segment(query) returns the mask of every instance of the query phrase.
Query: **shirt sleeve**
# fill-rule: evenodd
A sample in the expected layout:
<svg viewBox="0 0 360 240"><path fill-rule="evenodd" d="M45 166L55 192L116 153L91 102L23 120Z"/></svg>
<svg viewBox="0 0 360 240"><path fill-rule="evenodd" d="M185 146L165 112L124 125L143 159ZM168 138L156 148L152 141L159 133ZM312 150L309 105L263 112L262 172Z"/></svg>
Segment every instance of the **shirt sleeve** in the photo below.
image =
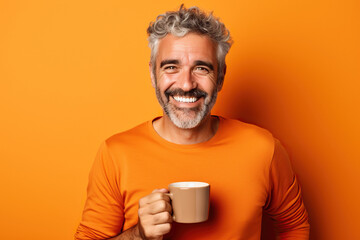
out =
<svg viewBox="0 0 360 240"><path fill-rule="evenodd" d="M105 141L101 146L98 152L89 175L89 181L87 191L87 197L84 210L83 211L82 219L75 235L75 240L91 240L106 239L118 235L121 231L124 219L123 201L119 187L119 171L110 154Z"/></svg>
<svg viewBox="0 0 360 240"><path fill-rule="evenodd" d="M297 179L292 169L289 158L285 150L277 139L275 139L275 144L273 157L270 169L270 176L269 174L270 181L268 198L264 209L270 216L274 220L278 234L278 239L283 240L309 240L309 232L310 226L308 220L308 216L302 199L300 186L297 181Z"/></svg>

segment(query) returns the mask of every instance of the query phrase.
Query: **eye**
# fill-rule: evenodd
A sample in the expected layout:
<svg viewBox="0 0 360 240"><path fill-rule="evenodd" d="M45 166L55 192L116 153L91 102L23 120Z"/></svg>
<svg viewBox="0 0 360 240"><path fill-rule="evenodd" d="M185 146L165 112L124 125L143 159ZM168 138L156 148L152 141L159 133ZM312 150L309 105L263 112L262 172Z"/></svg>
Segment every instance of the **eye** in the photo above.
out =
<svg viewBox="0 0 360 240"><path fill-rule="evenodd" d="M173 66L169 66L165 67L165 69L175 69L177 67Z"/></svg>
<svg viewBox="0 0 360 240"><path fill-rule="evenodd" d="M168 65L163 68L165 72L171 73L176 71L177 69L178 68L174 65Z"/></svg>
<svg viewBox="0 0 360 240"><path fill-rule="evenodd" d="M203 74L207 74L211 71L206 67L200 66L196 66L198 67L195 67L194 72L196 73Z"/></svg>

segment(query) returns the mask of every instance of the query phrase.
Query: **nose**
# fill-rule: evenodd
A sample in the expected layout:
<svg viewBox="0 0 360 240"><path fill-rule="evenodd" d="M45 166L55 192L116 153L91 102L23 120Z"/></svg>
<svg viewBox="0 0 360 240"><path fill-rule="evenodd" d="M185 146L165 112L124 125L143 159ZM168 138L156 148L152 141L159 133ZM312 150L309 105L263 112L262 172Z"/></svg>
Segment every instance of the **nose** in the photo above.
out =
<svg viewBox="0 0 360 240"><path fill-rule="evenodd" d="M181 71L181 75L179 76L178 83L178 87L182 89L184 91L189 91L196 88L197 87L197 83L195 78L192 74L191 70L189 69L184 69Z"/></svg>

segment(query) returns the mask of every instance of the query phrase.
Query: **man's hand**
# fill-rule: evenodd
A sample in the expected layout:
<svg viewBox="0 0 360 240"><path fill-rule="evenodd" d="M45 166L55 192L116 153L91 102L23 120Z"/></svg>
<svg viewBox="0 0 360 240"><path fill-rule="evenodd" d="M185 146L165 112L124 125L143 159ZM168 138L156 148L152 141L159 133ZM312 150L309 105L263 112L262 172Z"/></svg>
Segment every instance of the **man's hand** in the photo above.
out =
<svg viewBox="0 0 360 240"><path fill-rule="evenodd" d="M169 191L166 189L155 189L152 193L146 196L139 200L139 208L138 212L139 218L138 228L140 234L143 239L148 239L161 240L165 234L169 233L171 228L172 216L172 208L170 202L170 197L165 194Z"/></svg>

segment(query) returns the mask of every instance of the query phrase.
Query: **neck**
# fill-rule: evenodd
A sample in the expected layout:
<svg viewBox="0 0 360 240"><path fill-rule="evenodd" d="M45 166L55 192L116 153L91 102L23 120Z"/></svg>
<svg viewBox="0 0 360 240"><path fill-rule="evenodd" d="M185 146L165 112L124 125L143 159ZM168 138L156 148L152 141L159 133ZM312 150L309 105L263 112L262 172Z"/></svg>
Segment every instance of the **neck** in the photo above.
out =
<svg viewBox="0 0 360 240"><path fill-rule="evenodd" d="M207 141L212 138L215 134L218 128L219 123L219 119L216 117L211 117L210 114L204 118L202 122L196 127L191 129L182 129L173 124L171 120L170 120L165 113L162 118L160 118L153 122L153 126L155 130L161 137L170 142L177 144L194 144L203 142Z"/></svg>

